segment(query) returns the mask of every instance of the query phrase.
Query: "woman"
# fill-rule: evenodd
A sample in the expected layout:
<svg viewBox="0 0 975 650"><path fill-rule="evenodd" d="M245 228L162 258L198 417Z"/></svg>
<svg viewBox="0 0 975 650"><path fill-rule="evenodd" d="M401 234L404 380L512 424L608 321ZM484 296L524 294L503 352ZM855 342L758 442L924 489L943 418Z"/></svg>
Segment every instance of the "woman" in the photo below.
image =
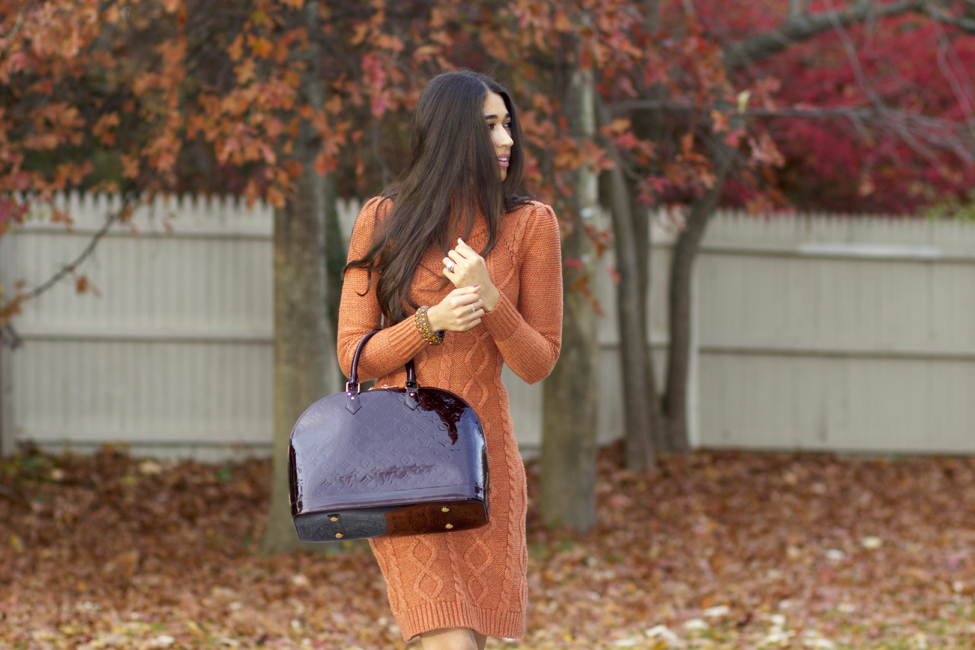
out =
<svg viewBox="0 0 975 650"><path fill-rule="evenodd" d="M489 523L481 528L450 533L372 539L371 544L387 584L389 602L405 639L420 637L423 649L483 650L487 636L518 638L524 635L527 602L525 517L526 475L512 429L508 397L500 376L503 362L529 383L547 377L558 358L561 343L562 291L559 229L552 208L518 196L525 160L524 145L515 107L506 91L491 78L472 72L453 72L434 77L421 93L413 120L410 161L399 179L383 196L372 199L361 210L353 230L339 313L338 352L341 368L348 374L355 349L364 334L383 326L364 348L359 367L360 379L378 378L377 385L405 385L405 362L414 359L419 384L447 389L463 397L477 411L486 432L490 474Z"/></svg>

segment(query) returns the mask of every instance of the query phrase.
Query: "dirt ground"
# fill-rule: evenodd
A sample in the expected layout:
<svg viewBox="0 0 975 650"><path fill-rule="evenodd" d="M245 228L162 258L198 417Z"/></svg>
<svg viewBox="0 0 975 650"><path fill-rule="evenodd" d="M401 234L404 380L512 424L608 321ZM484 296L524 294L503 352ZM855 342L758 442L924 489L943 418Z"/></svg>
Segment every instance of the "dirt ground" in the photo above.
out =
<svg viewBox="0 0 975 650"><path fill-rule="evenodd" d="M689 456L661 458L660 472L642 477L619 470L619 449L607 449L599 458L598 525L586 535L541 529L534 504L538 465L530 463L529 551L530 609L527 637L517 643L492 638L488 648L795 648L906 649L975 647L975 459L947 457L871 459L818 454L770 454L699 451ZM90 457L26 453L0 460L0 648L134 648L406 648L387 606L383 581L366 545L347 543L335 554L303 553L261 557L257 551L267 512L270 464L265 460L220 465L135 459L111 449Z"/></svg>

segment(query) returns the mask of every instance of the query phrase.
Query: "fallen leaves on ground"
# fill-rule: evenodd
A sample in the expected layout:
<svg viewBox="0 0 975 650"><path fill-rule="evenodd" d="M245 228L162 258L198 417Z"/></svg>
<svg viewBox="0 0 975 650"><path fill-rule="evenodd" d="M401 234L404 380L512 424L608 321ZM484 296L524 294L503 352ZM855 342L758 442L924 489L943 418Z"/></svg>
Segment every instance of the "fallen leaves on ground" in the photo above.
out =
<svg viewBox="0 0 975 650"><path fill-rule="evenodd" d="M588 535L542 529L535 510L538 465L530 462L529 563L530 597L529 634L518 644L492 638L488 648L824 648L877 649L970 648L975 646L975 458L942 457L877 459L817 454L773 454L700 451L687 456L662 458L658 473L638 476L619 469L619 448L601 452L597 492L599 521ZM266 459L219 465L138 459L108 450L92 457L23 453L0 461L0 647L40 649L269 648L406 648L387 606L383 579L364 544L327 545L335 554L301 552L263 558L258 551L267 509L271 466Z"/></svg>

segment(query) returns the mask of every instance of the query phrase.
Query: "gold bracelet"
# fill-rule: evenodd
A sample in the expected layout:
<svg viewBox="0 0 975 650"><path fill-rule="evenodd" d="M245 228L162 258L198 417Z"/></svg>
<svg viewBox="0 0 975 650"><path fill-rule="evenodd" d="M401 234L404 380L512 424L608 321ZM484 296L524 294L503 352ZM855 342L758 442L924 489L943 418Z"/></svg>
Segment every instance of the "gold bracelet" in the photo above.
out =
<svg viewBox="0 0 975 650"><path fill-rule="evenodd" d="M444 339L444 331L434 332L431 328L427 316L428 305L418 308L415 314L415 323L422 337L431 345L440 345Z"/></svg>

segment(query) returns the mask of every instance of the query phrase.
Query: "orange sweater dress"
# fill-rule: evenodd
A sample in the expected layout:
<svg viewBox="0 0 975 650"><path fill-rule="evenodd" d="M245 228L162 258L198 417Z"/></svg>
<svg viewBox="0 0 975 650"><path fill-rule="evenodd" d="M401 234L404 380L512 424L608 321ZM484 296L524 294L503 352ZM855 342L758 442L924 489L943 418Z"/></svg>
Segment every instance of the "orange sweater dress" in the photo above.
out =
<svg viewBox="0 0 975 650"><path fill-rule="evenodd" d="M560 239L556 217L550 207L533 201L504 216L496 245L485 259L490 277L502 295L499 304L470 332L446 332L442 345L432 347L421 336L411 317L376 334L365 347L359 365L359 380L377 378L377 385L404 386L406 361L414 358L419 385L444 388L461 396L476 410L485 430L489 461L489 523L479 529L414 536L374 538L370 543L386 582L390 606L406 640L435 629L465 627L487 636L518 638L524 635L527 603L526 482L524 468L513 431L508 395L500 377L504 362L525 381L535 383L548 376L558 357L561 343L562 295ZM341 368L348 374L355 349L363 335L379 326L381 311L375 294L376 276L369 285L365 269L349 269L345 275L339 316L338 353ZM411 298L417 305L436 305L454 286L443 286L442 252L434 246L423 257L414 277ZM363 208L356 221L350 245L349 260L361 258L370 242L377 223L388 212L392 202L373 198ZM487 225L482 221L465 241L479 252L487 242Z"/></svg>

